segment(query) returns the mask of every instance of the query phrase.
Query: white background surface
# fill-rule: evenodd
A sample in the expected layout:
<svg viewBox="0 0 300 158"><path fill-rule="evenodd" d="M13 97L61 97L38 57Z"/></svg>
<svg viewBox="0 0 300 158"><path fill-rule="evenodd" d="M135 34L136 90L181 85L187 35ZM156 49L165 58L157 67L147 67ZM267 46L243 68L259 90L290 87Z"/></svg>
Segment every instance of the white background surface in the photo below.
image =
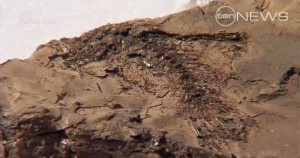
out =
<svg viewBox="0 0 300 158"><path fill-rule="evenodd" d="M110 23L120 22L137 18L143 18L148 17L153 18L166 15L172 13L185 9L186 4L188 4L190 0L0 0L0 63L11 58L18 58L23 59L29 57L38 46L53 39L59 39L63 37L71 37L78 36L82 33L97 27ZM198 3L204 3L208 0L198 0Z"/></svg>

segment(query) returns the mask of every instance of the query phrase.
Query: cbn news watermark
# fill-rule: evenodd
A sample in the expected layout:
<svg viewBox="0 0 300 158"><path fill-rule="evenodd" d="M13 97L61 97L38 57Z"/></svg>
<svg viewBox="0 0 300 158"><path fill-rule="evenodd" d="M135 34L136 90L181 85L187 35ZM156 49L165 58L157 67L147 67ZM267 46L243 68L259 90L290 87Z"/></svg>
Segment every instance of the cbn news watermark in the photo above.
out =
<svg viewBox="0 0 300 158"><path fill-rule="evenodd" d="M274 13L268 12L252 11L243 13L235 11L232 7L226 6L222 6L217 10L215 15L216 21L218 24L224 27L228 27L233 25L235 23L242 20L245 21L249 22L266 21L272 21L272 22L276 21L283 22L287 22L289 19L288 12L272 12Z"/></svg>
<svg viewBox="0 0 300 158"><path fill-rule="evenodd" d="M37 30L41 25L45 25L56 24L57 22L58 21L52 18L47 18L43 17L39 14L35 12L31 11L27 11L23 13L22 13L19 18L19 24L24 31L27 32L32 32Z"/></svg>

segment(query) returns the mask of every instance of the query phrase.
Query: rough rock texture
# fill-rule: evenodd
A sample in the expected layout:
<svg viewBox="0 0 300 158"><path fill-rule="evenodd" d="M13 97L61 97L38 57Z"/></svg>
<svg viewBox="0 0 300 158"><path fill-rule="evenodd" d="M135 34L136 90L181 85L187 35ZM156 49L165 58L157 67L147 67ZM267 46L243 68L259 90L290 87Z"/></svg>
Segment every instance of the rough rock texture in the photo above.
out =
<svg viewBox="0 0 300 158"><path fill-rule="evenodd" d="M30 58L23 61L15 59L2 64L0 68L1 142L2 157L204 157L299 157L299 111L299 63L300 57L298 49L299 45L299 24L295 18L300 14L294 10L300 5L296 1L280 2L273 0L265 10L274 11L279 8L289 11L290 20L285 24L273 22L240 22L228 28L221 27L215 22L214 12L226 2L212 2L204 16L202 8L196 8L180 13L161 18L138 20L103 26L71 39L64 38L40 45ZM250 0L245 2L232 0L226 3L242 10L258 10L266 2Z"/></svg>

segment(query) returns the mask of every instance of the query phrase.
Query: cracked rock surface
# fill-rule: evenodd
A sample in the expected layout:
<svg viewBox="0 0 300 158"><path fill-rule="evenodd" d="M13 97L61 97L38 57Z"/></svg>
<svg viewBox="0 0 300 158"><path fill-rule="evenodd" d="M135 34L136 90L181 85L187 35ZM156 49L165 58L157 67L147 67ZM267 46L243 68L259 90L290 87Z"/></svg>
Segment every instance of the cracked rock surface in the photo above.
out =
<svg viewBox="0 0 300 158"><path fill-rule="evenodd" d="M2 157L152 157L277 157L297 157L299 146L295 138L299 138L299 88L298 83L300 58L295 52L299 43L299 34L290 35L294 26L292 19L286 33L281 32L284 26L280 24L262 23L258 22L250 26L246 23L240 23L225 30L216 24L210 11L220 7L225 2L213 2L204 18L199 7L184 12L157 19L144 19L103 26L85 33L79 37L54 40L39 46L30 58L23 61L16 59L8 61L0 66L0 103L1 131L0 136ZM242 6L250 9L260 5L257 1L237 2L227 1L232 6ZM285 4L270 0L270 6L264 9L272 10ZM292 4L287 7L294 14Z"/></svg>

